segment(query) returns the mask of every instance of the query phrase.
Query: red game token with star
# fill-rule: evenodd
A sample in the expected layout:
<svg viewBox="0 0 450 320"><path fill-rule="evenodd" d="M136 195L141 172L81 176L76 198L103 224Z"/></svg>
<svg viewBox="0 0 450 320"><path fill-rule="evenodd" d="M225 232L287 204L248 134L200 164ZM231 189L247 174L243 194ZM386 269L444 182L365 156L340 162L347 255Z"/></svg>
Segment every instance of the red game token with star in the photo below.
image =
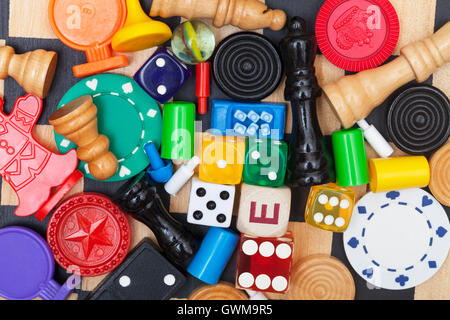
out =
<svg viewBox="0 0 450 320"><path fill-rule="evenodd" d="M87 277L99 276L108 273L120 265L125 258L129 250L131 241L131 229L126 215L106 196L94 193L83 193L72 197L63 202L55 211L49 222L47 232L47 239L56 261L65 269L72 273Z"/></svg>
<svg viewBox="0 0 450 320"><path fill-rule="evenodd" d="M316 19L316 35L319 48L325 57L332 63L342 69L355 72L377 67L389 58L397 44L400 30L398 17L394 8L388 0L327 0L321 8Z"/></svg>

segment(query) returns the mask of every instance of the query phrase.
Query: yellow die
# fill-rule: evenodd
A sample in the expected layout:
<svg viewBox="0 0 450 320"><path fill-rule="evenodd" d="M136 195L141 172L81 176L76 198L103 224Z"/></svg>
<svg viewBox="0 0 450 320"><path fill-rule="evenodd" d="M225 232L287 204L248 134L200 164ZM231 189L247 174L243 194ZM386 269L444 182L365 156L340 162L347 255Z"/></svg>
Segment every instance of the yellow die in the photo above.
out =
<svg viewBox="0 0 450 320"><path fill-rule="evenodd" d="M312 187L308 199L305 214L305 221L309 224L318 228L335 232L342 232L346 230L351 219L355 198L354 191L350 188L340 187L333 183L321 185Z"/></svg>
<svg viewBox="0 0 450 320"><path fill-rule="evenodd" d="M199 169L199 177L202 181L218 184L224 184L235 185L240 183L242 178L243 167L245 159L245 137L223 136L219 136L208 134L204 134L202 142L202 157Z"/></svg>

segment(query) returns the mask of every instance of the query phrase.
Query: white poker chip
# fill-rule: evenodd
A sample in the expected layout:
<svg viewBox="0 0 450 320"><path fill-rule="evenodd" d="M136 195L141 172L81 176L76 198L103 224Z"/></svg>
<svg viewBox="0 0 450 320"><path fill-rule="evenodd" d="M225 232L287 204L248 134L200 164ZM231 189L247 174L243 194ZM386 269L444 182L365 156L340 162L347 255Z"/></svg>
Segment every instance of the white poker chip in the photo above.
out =
<svg viewBox="0 0 450 320"><path fill-rule="evenodd" d="M407 189L383 193L369 193L365 196L355 205L350 223L343 236L345 252L350 263L354 269L364 280L377 287L394 290L400 290L414 287L428 280L436 273L446 260L450 247L449 219L444 209L435 198L422 189Z"/></svg>

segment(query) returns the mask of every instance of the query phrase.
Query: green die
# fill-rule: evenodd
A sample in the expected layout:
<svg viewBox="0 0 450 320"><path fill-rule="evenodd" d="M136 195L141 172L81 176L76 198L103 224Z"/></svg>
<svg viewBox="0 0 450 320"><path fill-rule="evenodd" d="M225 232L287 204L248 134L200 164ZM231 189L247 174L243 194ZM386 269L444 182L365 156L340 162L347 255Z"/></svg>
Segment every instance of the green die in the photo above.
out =
<svg viewBox="0 0 450 320"><path fill-rule="evenodd" d="M284 185L287 163L288 145L283 141L267 139L247 138L246 141L246 151L244 168L243 173L243 180L246 184L270 187L280 187Z"/></svg>

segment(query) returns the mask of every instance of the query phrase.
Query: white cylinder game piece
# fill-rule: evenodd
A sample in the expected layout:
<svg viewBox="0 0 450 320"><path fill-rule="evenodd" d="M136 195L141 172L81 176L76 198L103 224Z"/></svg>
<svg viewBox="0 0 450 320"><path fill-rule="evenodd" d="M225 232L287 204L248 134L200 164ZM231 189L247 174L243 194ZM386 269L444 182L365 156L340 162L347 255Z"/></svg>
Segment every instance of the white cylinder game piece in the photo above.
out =
<svg viewBox="0 0 450 320"><path fill-rule="evenodd" d="M387 158L395 151L393 149L386 140L376 128L372 125L369 125L364 119L357 122L358 126L363 130L365 138L380 157Z"/></svg>
<svg viewBox="0 0 450 320"><path fill-rule="evenodd" d="M175 196L178 192L187 182L194 174L194 169L199 165L200 161L199 157L195 156L185 164L180 167L171 178L164 186L166 192L173 196Z"/></svg>

